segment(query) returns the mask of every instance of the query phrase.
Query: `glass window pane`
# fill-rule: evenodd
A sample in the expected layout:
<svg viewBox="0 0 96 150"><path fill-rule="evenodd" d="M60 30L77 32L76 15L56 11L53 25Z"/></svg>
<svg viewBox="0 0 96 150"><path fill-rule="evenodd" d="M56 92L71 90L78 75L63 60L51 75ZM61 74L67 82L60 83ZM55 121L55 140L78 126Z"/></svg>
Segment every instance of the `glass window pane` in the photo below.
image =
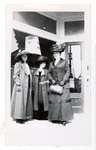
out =
<svg viewBox="0 0 96 150"><path fill-rule="evenodd" d="M33 26L46 31L56 34L56 21L52 19L40 14L36 12L14 12L13 15L13 19L14 19L20 22Z"/></svg>
<svg viewBox="0 0 96 150"><path fill-rule="evenodd" d="M65 30L65 35L70 35L74 34L83 33L84 31L84 21L71 21L69 22L64 22Z"/></svg>

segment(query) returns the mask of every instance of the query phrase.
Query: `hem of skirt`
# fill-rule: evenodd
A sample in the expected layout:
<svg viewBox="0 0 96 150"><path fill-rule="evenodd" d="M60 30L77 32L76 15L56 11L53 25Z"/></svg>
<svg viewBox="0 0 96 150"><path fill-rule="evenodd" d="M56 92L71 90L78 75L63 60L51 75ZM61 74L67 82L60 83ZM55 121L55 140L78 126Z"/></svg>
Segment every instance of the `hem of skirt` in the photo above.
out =
<svg viewBox="0 0 96 150"><path fill-rule="evenodd" d="M38 108L34 108L34 111L38 111L39 109Z"/></svg>
<svg viewBox="0 0 96 150"><path fill-rule="evenodd" d="M18 119L29 120L33 118L32 116L22 117L13 117L13 116L11 117L15 120Z"/></svg>
<svg viewBox="0 0 96 150"><path fill-rule="evenodd" d="M65 121L69 121L73 120L73 117L71 118L60 119L48 118L49 121L61 121L61 122Z"/></svg>

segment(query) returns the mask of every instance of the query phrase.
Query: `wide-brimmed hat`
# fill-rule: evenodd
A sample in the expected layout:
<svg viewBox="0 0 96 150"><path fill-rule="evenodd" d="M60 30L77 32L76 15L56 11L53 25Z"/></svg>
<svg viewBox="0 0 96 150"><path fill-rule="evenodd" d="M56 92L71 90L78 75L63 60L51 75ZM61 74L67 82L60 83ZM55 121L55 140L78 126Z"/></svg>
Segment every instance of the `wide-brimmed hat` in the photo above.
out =
<svg viewBox="0 0 96 150"><path fill-rule="evenodd" d="M47 62L48 60L49 59L45 56L39 56L36 62L37 63Z"/></svg>
<svg viewBox="0 0 96 150"><path fill-rule="evenodd" d="M64 44L56 45L58 44L53 44L50 49L51 51L51 53L58 53L59 52L60 53L64 51L66 46L65 43Z"/></svg>
<svg viewBox="0 0 96 150"><path fill-rule="evenodd" d="M22 52L20 49L16 56L16 59L20 58L22 55L31 55L32 53L26 50L22 50Z"/></svg>

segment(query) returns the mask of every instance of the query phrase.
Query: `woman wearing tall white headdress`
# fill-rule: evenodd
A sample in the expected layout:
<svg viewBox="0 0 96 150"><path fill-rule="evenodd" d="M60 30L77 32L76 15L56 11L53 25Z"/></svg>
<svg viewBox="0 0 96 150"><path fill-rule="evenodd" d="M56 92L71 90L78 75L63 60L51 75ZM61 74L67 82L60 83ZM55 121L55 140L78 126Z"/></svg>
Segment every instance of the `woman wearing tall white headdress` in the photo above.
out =
<svg viewBox="0 0 96 150"><path fill-rule="evenodd" d="M11 114L12 118L18 122L22 123L26 121L27 120L28 120L32 119L33 115L32 98L32 94L31 96L32 90L32 78L29 66L27 62L28 56L29 55L31 54L28 51L24 50L20 52L19 52L16 57L18 59L18 63L17 61L14 67L14 73L13 77L14 83L12 94L11 105Z"/></svg>

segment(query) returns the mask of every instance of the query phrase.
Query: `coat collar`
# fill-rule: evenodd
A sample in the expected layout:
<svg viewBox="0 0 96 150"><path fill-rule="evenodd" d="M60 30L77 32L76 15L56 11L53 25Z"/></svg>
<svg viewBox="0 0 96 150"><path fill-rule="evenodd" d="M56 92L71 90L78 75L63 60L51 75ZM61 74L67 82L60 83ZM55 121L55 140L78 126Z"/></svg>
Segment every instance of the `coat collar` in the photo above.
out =
<svg viewBox="0 0 96 150"><path fill-rule="evenodd" d="M56 65L55 65L53 61L53 66L57 67L55 66L58 66L66 61L61 58Z"/></svg>
<svg viewBox="0 0 96 150"><path fill-rule="evenodd" d="M37 69L34 74L35 75L37 75L38 77L39 73L39 70ZM45 68L43 74L41 74L41 76L44 75L46 75L46 70Z"/></svg>

